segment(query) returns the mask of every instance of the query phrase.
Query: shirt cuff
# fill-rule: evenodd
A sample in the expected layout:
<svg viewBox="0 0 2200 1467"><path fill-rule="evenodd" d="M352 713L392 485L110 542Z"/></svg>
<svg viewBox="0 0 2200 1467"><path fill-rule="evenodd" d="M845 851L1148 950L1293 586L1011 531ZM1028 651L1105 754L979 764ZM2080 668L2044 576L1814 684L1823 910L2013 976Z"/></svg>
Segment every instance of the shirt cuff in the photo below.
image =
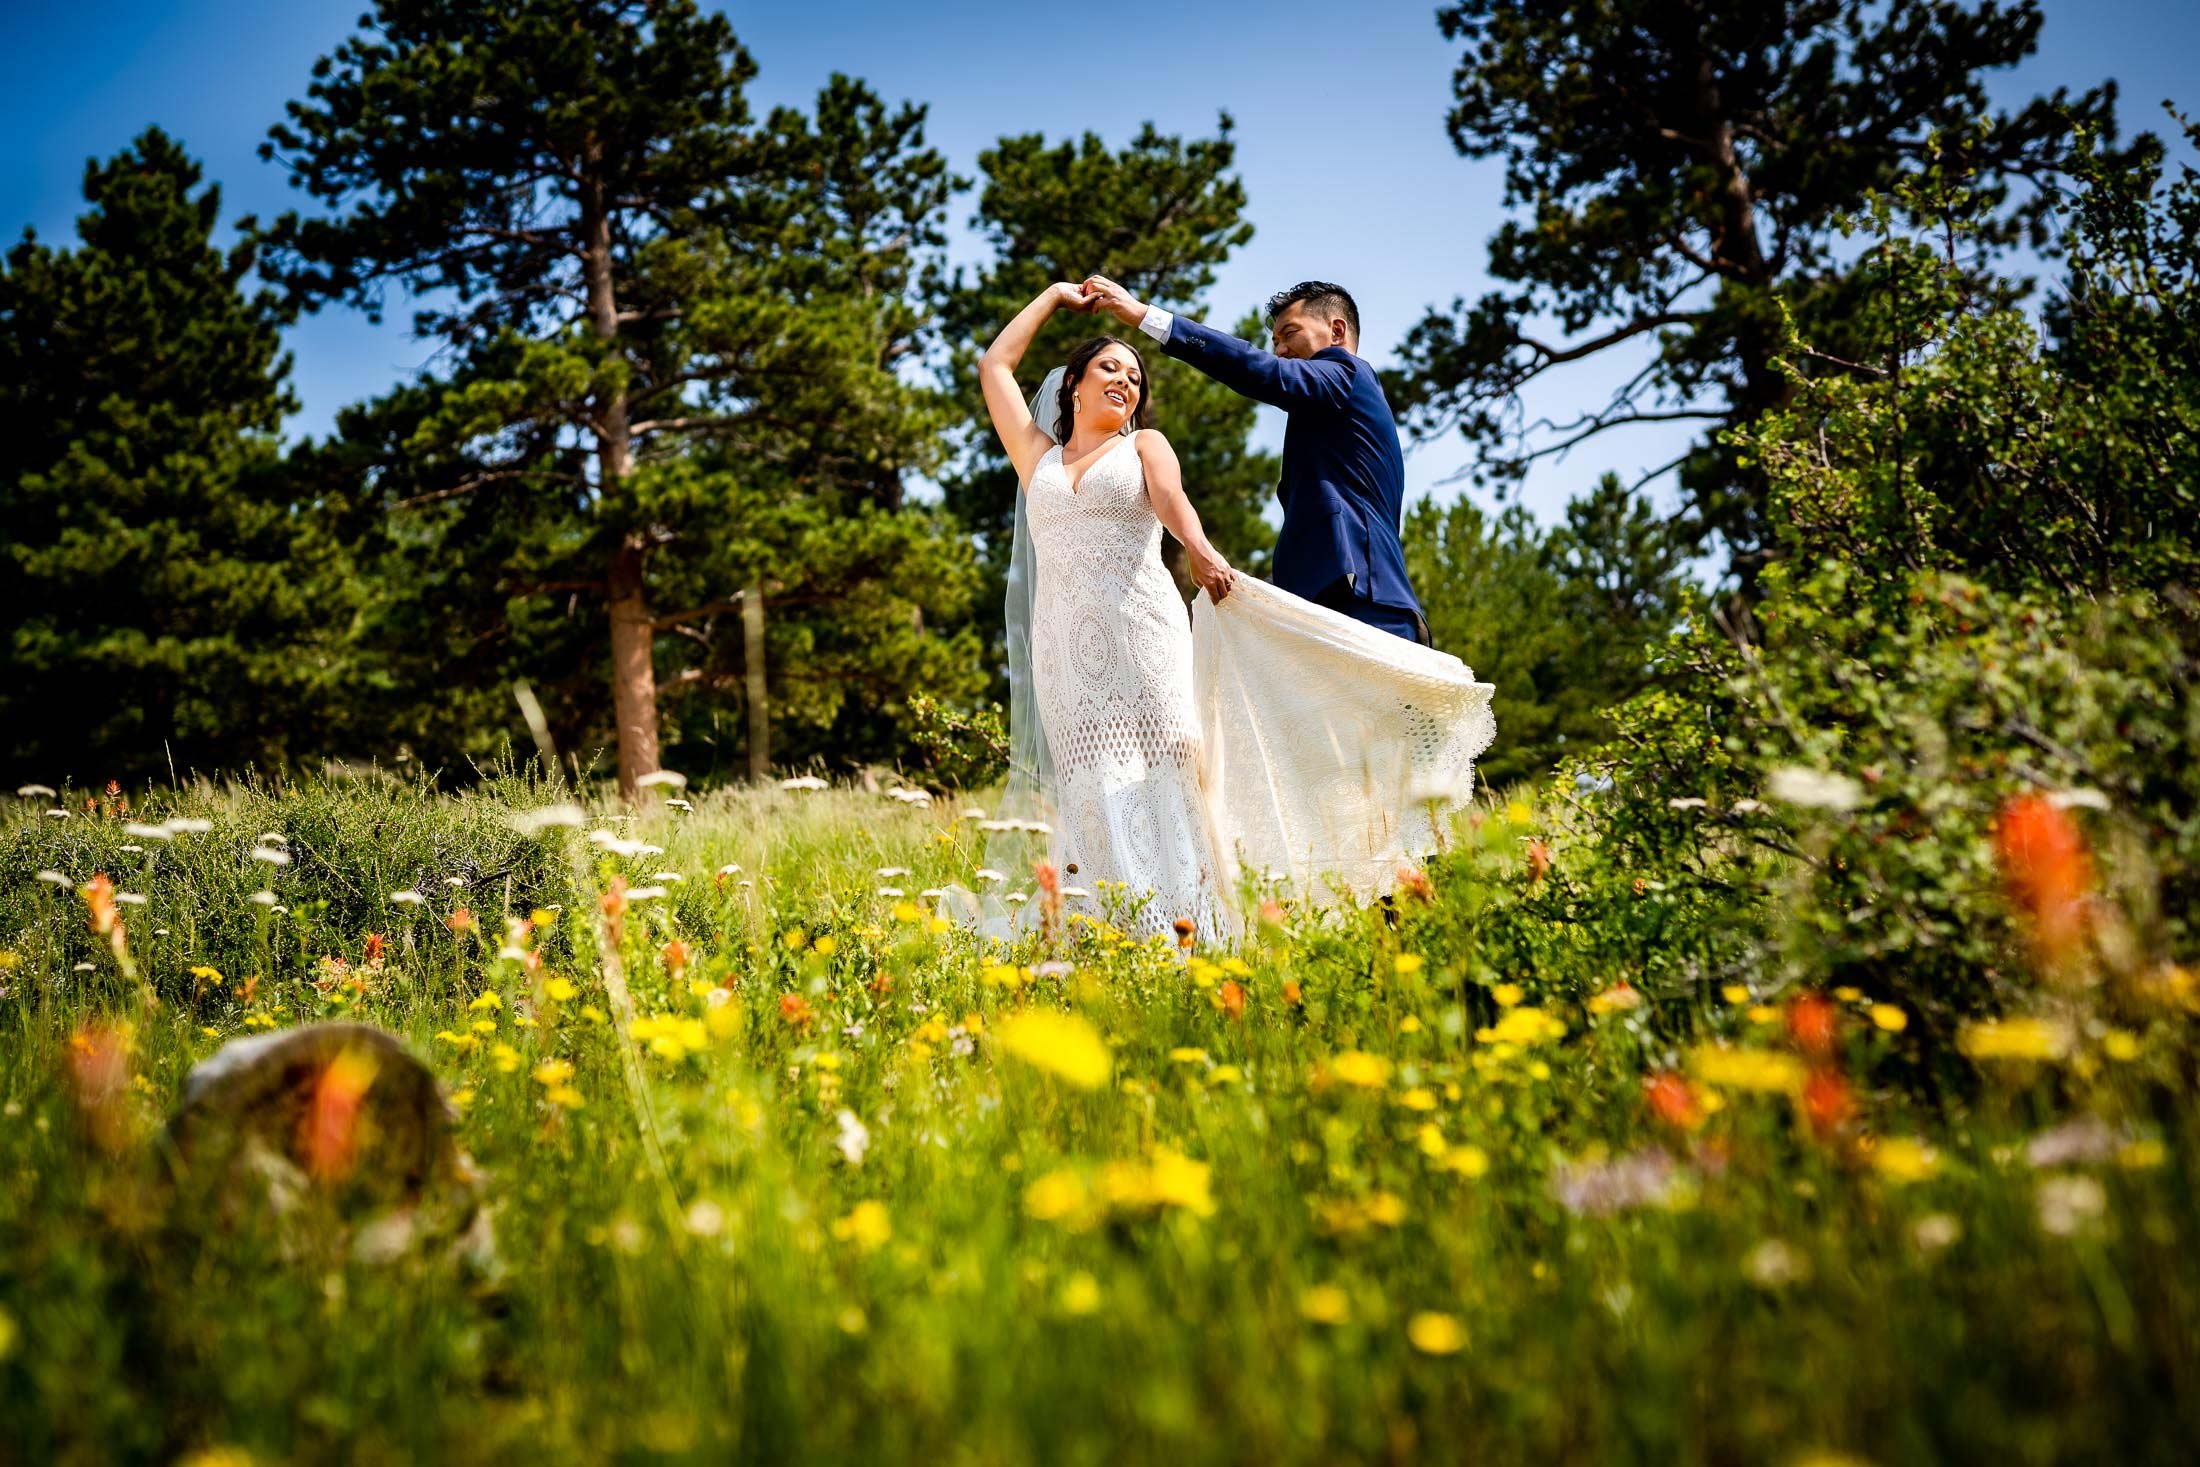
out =
<svg viewBox="0 0 2200 1467"><path fill-rule="evenodd" d="M1158 307L1148 305L1139 324L1140 329L1157 341L1165 345L1169 340L1174 318L1173 314Z"/></svg>

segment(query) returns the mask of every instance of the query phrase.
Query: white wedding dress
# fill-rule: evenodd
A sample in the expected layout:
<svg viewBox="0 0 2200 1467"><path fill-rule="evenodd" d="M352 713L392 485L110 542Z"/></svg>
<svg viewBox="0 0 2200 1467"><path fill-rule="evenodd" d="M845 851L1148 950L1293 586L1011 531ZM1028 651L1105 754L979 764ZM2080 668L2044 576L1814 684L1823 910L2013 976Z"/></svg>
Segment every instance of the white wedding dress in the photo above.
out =
<svg viewBox="0 0 2200 1467"><path fill-rule="evenodd" d="M1245 886L1321 905L1388 893L1404 865L1443 847L1452 815L1472 794L1474 763L1494 737L1490 686L1459 661L1242 575L1220 606L1199 595L1190 618L1161 557L1162 527L1151 506L1134 440L1127 435L1092 458L1073 486L1058 446L1044 454L1019 494L1005 612L1011 697L1010 775L1000 811L980 823L989 832L977 890L956 886L943 895L941 913L1007 941L1036 925L1035 864L1054 866L1068 912L1104 916L1112 882L1139 908L1125 923L1139 936L1160 933L1189 918L1202 945L1230 946L1245 928L1237 897ZM1035 423L1059 443L1053 416L1059 368L1030 400Z"/></svg>
<svg viewBox="0 0 2200 1467"><path fill-rule="evenodd" d="M1026 515L1036 568L1031 638L1035 691L1055 774L1056 864L1070 893L1070 910L1098 911L1094 880L1121 881L1144 902L1129 924L1138 936L1167 931L1180 919L1191 919L1199 936L1211 941L1229 932L1223 870L1200 781L1201 734L1194 697L1192 639L1183 601L1161 557L1162 527L1151 507L1135 442L1126 435L1102 450L1073 487L1059 446L1043 456L1026 489Z"/></svg>

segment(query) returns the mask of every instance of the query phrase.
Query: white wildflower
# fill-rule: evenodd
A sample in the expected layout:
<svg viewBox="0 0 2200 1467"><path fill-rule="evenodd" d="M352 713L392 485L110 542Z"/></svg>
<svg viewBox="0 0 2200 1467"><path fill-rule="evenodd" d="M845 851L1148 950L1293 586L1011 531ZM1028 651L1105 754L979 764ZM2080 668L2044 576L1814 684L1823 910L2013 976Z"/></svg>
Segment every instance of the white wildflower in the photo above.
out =
<svg viewBox="0 0 2200 1467"><path fill-rule="evenodd" d="M1006 874L993 868L979 868L974 874L974 879L987 884L996 884L1006 880Z"/></svg>
<svg viewBox="0 0 2200 1467"><path fill-rule="evenodd" d="M48 818L61 819L70 819L70 812L61 808L53 808L44 812Z"/></svg>
<svg viewBox="0 0 2200 1467"><path fill-rule="evenodd" d="M115 900L120 903L135 906L146 906L149 902L149 898L143 894L118 890L114 895Z"/></svg>
<svg viewBox="0 0 2200 1467"><path fill-rule="evenodd" d="M668 894L668 889L663 886L644 886L631 889L625 894L630 902L662 898Z"/></svg>
<svg viewBox="0 0 2200 1467"><path fill-rule="evenodd" d="M1767 780L1767 792L1775 801L1804 808L1821 809L1837 813L1851 811L1863 802L1864 789L1855 779L1832 771L1786 766L1772 771Z"/></svg>
<svg viewBox="0 0 2200 1467"><path fill-rule="evenodd" d="M172 828L165 824L156 825L133 821L125 823L122 829L124 834L142 839L165 841L172 839Z"/></svg>
<svg viewBox="0 0 2200 1467"><path fill-rule="evenodd" d="M393 904L418 906L426 904L426 898L416 890L402 889L389 894L388 900Z"/></svg>
<svg viewBox="0 0 2200 1467"><path fill-rule="evenodd" d="M255 904L272 907L277 905L279 899L273 891L264 889L250 895L248 900Z"/></svg>
<svg viewBox="0 0 2200 1467"><path fill-rule="evenodd" d="M2096 789L2079 788L2055 792L2049 796L2050 802L2059 809L2082 809L2105 812L2110 808L2110 802L2106 794Z"/></svg>
<svg viewBox="0 0 2200 1467"><path fill-rule="evenodd" d="M902 888L895 886L882 886L877 889L876 894L881 897L888 898L901 898L906 894Z"/></svg>
<svg viewBox="0 0 2200 1467"><path fill-rule="evenodd" d="M875 869L875 876L881 879L889 879L906 876L910 874L909 868L898 866L888 866Z"/></svg>
<svg viewBox="0 0 2200 1467"><path fill-rule="evenodd" d="M130 843L126 843L117 848L120 852L141 853L146 849L141 845Z"/></svg>
<svg viewBox="0 0 2200 1467"><path fill-rule="evenodd" d="M577 805L570 803L558 803L512 814L508 818L509 825L522 835L534 835L551 828L579 828L585 823L586 813Z"/></svg>
<svg viewBox="0 0 2200 1467"><path fill-rule="evenodd" d="M850 1166L862 1166L871 1138L869 1130L851 1110L843 1109L837 1113L838 1136L835 1145Z"/></svg>
<svg viewBox="0 0 2200 1467"><path fill-rule="evenodd" d="M828 781L816 776L801 776L781 780L781 789L791 791L808 791L828 789Z"/></svg>
<svg viewBox="0 0 2200 1467"><path fill-rule="evenodd" d="M74 883L68 876L61 872L49 869L43 869L36 873L36 880L49 883L67 889L73 889Z"/></svg>
<svg viewBox="0 0 2200 1467"><path fill-rule="evenodd" d="M1668 799L1667 808L1675 810L1690 810L1707 808L1709 801L1700 797L1677 797Z"/></svg>
<svg viewBox="0 0 2200 1467"><path fill-rule="evenodd" d="M279 866L289 865L292 858L286 851L268 846L256 846L248 853L249 858Z"/></svg>
<svg viewBox="0 0 2200 1467"><path fill-rule="evenodd" d="M2102 1217L2106 1210L2106 1194L2098 1181L2087 1175L2051 1177L2040 1182L2036 1195L2041 1228L2050 1234L2067 1237L2075 1234Z"/></svg>
<svg viewBox="0 0 2200 1467"><path fill-rule="evenodd" d="M661 871L652 873L650 880L662 883L679 883L684 882L684 877L681 873L674 871Z"/></svg>
<svg viewBox="0 0 2200 1467"><path fill-rule="evenodd" d="M211 820L195 817L173 817L164 823L174 834L197 833L208 833L214 828Z"/></svg>
<svg viewBox="0 0 2200 1467"><path fill-rule="evenodd" d="M662 769L642 775L636 779L637 788L647 788L661 786L667 786L677 789L684 789L688 781L684 774L668 769Z"/></svg>
<svg viewBox="0 0 2200 1467"><path fill-rule="evenodd" d="M19 787L17 793L20 797L53 799L58 797L58 793L54 788L41 784L32 783Z"/></svg>

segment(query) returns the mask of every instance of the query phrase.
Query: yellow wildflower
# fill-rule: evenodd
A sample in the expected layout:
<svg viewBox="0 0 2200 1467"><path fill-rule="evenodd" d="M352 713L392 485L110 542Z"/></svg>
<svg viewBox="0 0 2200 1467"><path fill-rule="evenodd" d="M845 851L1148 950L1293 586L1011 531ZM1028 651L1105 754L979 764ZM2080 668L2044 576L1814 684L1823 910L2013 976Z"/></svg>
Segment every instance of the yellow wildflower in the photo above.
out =
<svg viewBox="0 0 2200 1467"><path fill-rule="evenodd" d="M1714 1044L1697 1047L1690 1056L1690 1068L1696 1079L1706 1084L1744 1091L1792 1093L1800 1089L1805 1077L1801 1059L1789 1054Z"/></svg>
<svg viewBox="0 0 2200 1467"><path fill-rule="evenodd" d="M2102 1042L2103 1053L2111 1060L2130 1061L2138 1056L2140 1048L2137 1036L2127 1030L2112 1028L2104 1036Z"/></svg>
<svg viewBox="0 0 2200 1467"><path fill-rule="evenodd" d="M1878 1028L1889 1033L1898 1033L1906 1029L1909 1019L1907 1012L1899 1006L1889 1003L1875 1003L1869 1011L1870 1020Z"/></svg>
<svg viewBox="0 0 2200 1467"><path fill-rule="evenodd" d="M1060 1295L1060 1305L1065 1315L1080 1316L1091 1314L1100 1307L1101 1293L1098 1283L1090 1273L1080 1270L1065 1282Z"/></svg>
<svg viewBox="0 0 2200 1467"><path fill-rule="evenodd" d="M1049 1009L1032 1009L1016 1015L1000 1025L996 1040L1006 1052L1079 1088L1093 1091L1106 1085L1113 1067L1109 1049L1097 1031L1082 1017Z"/></svg>
<svg viewBox="0 0 2200 1467"><path fill-rule="evenodd" d="M1402 976L1409 976L1420 973L1425 966L1425 959L1419 955L1410 953L1400 953L1393 959L1394 971Z"/></svg>
<svg viewBox="0 0 2200 1467"><path fill-rule="evenodd" d="M862 1252L871 1253L892 1239L892 1229L888 1212L883 1204L875 1200L867 1200L857 1204L850 1212L833 1224L832 1231L836 1238L854 1243Z"/></svg>
<svg viewBox="0 0 2200 1467"><path fill-rule="evenodd" d="M2072 1036L2067 1027L2057 1022L2038 1018L2014 1018L2002 1020L1988 1020L1966 1024L1958 1034L1958 1047L1973 1060L2002 1059L2032 1061L2056 1059L2068 1052Z"/></svg>
<svg viewBox="0 0 2200 1467"><path fill-rule="evenodd" d="M1731 1005L1740 1005L1746 1003L1750 997L1749 991L1745 986L1738 984L1729 984L1722 987L1721 995L1725 1002Z"/></svg>
<svg viewBox="0 0 2200 1467"><path fill-rule="evenodd" d="M1883 1177L1898 1184L1907 1184L1930 1179L1939 1170L1939 1156L1933 1148L1913 1138L1895 1137L1881 1140L1871 1148L1870 1159L1873 1166Z"/></svg>
<svg viewBox="0 0 2200 1467"><path fill-rule="evenodd" d="M1465 1329L1454 1316L1444 1313L1426 1311L1413 1314L1407 1325L1408 1340L1416 1350L1428 1355L1445 1356L1456 1353L1464 1347L1466 1340Z"/></svg>
<svg viewBox="0 0 2200 1467"><path fill-rule="evenodd" d="M1326 1284L1316 1286L1306 1291L1298 1302L1301 1317L1313 1323L1332 1326L1344 1324L1350 1317L1349 1297L1343 1289L1335 1285Z"/></svg>
<svg viewBox="0 0 2200 1467"><path fill-rule="evenodd" d="M544 989L546 996L555 1002L568 1002L577 995L577 989L573 983L562 977L552 977L545 982Z"/></svg>
<svg viewBox="0 0 2200 1467"><path fill-rule="evenodd" d="M1510 1008L1521 1004L1525 997L1525 992L1521 985L1509 982L1496 984L1490 991L1492 999L1501 1007Z"/></svg>
<svg viewBox="0 0 2200 1467"><path fill-rule="evenodd" d="M1387 1083L1392 1069L1390 1061L1381 1057L1355 1050L1341 1053L1332 1058L1327 1067L1329 1076L1340 1082L1360 1088L1379 1088Z"/></svg>
<svg viewBox="0 0 2200 1467"><path fill-rule="evenodd" d="M1400 1097L1400 1103L1409 1109L1420 1111L1432 1111L1437 1108L1437 1101L1433 1092L1424 1087L1414 1087L1404 1092Z"/></svg>
<svg viewBox="0 0 2200 1467"><path fill-rule="evenodd" d="M504 1006L504 1002L499 992L493 989L484 991L469 1003L468 1010L474 1012L480 1012L501 1010Z"/></svg>
<svg viewBox="0 0 2200 1467"><path fill-rule="evenodd" d="M538 1064L532 1072L532 1077L537 1083L547 1087L557 1086L570 1080L575 1072L572 1062L562 1059L551 1059Z"/></svg>
<svg viewBox="0 0 2200 1467"><path fill-rule="evenodd" d="M1488 1154L1481 1148L1468 1143L1450 1148L1444 1155L1441 1161L1442 1168L1470 1180L1481 1177L1488 1172L1490 1164Z"/></svg>
<svg viewBox="0 0 2200 1467"><path fill-rule="evenodd" d="M1209 1059L1208 1052L1201 1048L1180 1047L1170 1050L1169 1057L1173 1062L1205 1065Z"/></svg>
<svg viewBox="0 0 2200 1467"><path fill-rule="evenodd" d="M1041 1221L1059 1221L1084 1212L1088 1201L1088 1190L1082 1178L1075 1171L1060 1169L1037 1178L1025 1188L1024 1207L1028 1216Z"/></svg>

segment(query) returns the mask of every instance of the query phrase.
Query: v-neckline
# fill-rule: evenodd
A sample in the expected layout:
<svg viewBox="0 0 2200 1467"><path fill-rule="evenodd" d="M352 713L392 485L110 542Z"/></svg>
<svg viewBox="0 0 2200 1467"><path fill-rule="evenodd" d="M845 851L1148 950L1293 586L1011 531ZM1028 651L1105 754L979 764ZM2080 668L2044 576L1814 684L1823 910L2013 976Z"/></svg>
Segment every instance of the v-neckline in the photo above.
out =
<svg viewBox="0 0 2200 1467"><path fill-rule="evenodd" d="M1129 435L1118 434L1114 443L1096 452L1074 479L1070 478L1070 469L1063 444L1056 446L1058 464L1062 469L1068 490L1073 496L1078 494L1082 482L1104 460L1129 439Z"/></svg>

